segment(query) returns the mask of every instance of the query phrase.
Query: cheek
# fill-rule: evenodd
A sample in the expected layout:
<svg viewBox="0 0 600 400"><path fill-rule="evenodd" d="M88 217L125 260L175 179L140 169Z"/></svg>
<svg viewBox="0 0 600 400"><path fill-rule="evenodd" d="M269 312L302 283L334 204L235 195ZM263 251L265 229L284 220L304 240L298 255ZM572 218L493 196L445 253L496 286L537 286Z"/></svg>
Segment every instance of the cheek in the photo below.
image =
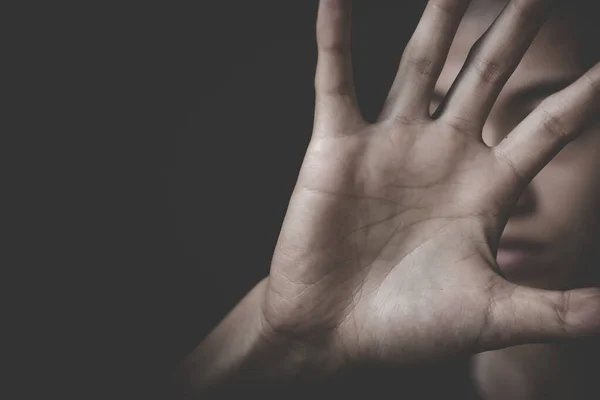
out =
<svg viewBox="0 0 600 400"><path fill-rule="evenodd" d="M597 284L600 272L596 266L600 260L599 244L600 238L600 166L596 155L600 150L600 141L590 148L591 143L576 142L564 149L538 176L535 181L540 207L539 211L544 226L555 245L552 251L554 260L553 262L557 280L570 283L571 286L586 286Z"/></svg>
<svg viewBox="0 0 600 400"><path fill-rule="evenodd" d="M558 153L539 175L543 175L544 185L548 187L549 192L554 191L554 196L570 198L572 202L579 203L583 206L587 205L588 211L592 208L598 209L600 203L600 123L597 126L582 133L580 137L570 143Z"/></svg>
<svg viewBox="0 0 600 400"><path fill-rule="evenodd" d="M544 168L536 178L541 203L544 208L543 212L548 216L560 221L560 225L565 225L567 231L579 231L594 221L597 221L600 214L600 168L596 157L588 157L584 154L579 154L572 148L567 148L559 156Z"/></svg>

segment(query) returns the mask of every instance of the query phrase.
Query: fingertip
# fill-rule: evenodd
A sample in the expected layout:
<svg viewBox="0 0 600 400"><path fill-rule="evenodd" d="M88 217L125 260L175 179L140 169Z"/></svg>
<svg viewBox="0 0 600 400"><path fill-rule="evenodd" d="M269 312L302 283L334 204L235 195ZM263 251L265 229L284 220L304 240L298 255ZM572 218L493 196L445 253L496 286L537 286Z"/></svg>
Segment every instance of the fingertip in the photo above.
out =
<svg viewBox="0 0 600 400"><path fill-rule="evenodd" d="M586 289L578 289L567 292L569 300L565 313L565 322L569 336L576 337L587 337L600 335L600 289L596 288L590 288Z"/></svg>
<svg viewBox="0 0 600 400"><path fill-rule="evenodd" d="M342 45L348 43L349 30L350 24L351 4L351 0L320 0L318 9L317 30L317 40L320 49L327 49L331 48L338 49Z"/></svg>

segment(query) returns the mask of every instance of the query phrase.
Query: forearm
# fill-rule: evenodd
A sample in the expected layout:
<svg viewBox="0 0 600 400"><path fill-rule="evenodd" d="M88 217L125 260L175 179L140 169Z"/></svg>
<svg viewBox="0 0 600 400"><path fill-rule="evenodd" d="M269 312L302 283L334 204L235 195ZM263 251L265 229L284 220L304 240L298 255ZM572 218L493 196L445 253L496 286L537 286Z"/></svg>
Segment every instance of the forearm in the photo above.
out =
<svg viewBox="0 0 600 400"><path fill-rule="evenodd" d="M329 352L303 342L285 338L271 331L269 326L264 320L261 313L261 305L267 281L263 280L251 290L248 294L186 359L181 365L177 373L178 385L184 398L191 398L195 394L235 385L244 385L266 387L290 381L303 380L326 375L335 369L335 363L330 356Z"/></svg>

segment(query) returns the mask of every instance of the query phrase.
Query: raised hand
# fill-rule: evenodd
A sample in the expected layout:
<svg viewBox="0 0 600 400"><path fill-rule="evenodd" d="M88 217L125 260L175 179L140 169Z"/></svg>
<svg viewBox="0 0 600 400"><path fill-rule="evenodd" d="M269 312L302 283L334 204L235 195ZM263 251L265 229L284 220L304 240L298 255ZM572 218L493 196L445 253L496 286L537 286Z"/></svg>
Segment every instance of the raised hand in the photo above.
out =
<svg viewBox="0 0 600 400"><path fill-rule="evenodd" d="M545 99L498 144L490 148L482 138L482 129L498 96L544 22L554 0L512 0L472 50L443 103L431 115L430 107L436 82L442 70L454 36L470 1L466 0L430 0L418 26L403 55L397 75L378 122L368 123L362 118L355 97L350 52L350 0L320 0L317 31L319 57L316 76L316 109L313 133L273 256L269 277L256 286L186 360L181 367L184 391L192 393L214 384L257 379L271 383L278 377L327 372L364 361L408 364L455 354L465 355L523 343L574 338L600 333L600 290L549 291L521 286L503 279L495 258L502 232L518 198L537 173L600 112L600 65L595 66L565 89Z"/></svg>
<svg viewBox="0 0 600 400"><path fill-rule="evenodd" d="M600 331L600 293L596 288L563 292L527 288L508 282L500 274L494 256L511 208L530 181L587 124L600 105L600 65L595 66L569 87L545 100L498 145L490 148L482 141L481 132L493 104L551 10L552 0L512 0L474 48L443 104L432 116L429 111L433 89L469 0L430 0L419 24L404 53L398 74L379 120L372 125L364 121L356 104L350 54L350 0L324 0L320 1L317 31L319 58L316 76L316 107L314 131L279 238L261 304L263 324L269 334L318 348L333 364L363 359L407 362L461 353L471 353L518 344L590 335Z"/></svg>

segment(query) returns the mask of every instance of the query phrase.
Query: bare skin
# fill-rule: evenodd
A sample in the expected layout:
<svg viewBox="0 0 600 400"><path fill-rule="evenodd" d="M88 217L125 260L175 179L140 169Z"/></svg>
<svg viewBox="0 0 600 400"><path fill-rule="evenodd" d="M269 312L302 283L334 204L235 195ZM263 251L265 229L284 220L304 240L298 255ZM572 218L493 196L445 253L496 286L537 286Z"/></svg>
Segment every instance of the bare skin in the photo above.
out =
<svg viewBox="0 0 600 400"><path fill-rule="evenodd" d="M543 23L552 2L541 0L514 0L472 50L464 68L438 111L432 116L429 109L435 86L468 3L464 0L431 0L402 58L398 74L379 121L371 125L363 120L356 103L350 60L350 0L322 0L317 25L319 56L316 77L316 109L313 133L274 253L269 277L260 283L188 358L183 368L193 392L208 386L232 382L251 369L251 380L298 375L307 369L323 374L363 361L406 364L458 354L469 354L525 343L581 337L600 333L600 291L596 289L550 290L519 285L502 277L496 259L499 240L515 205L531 181L562 148L575 138L600 107L600 64L593 67L571 85L544 100L503 139L490 147L481 136L495 101Z"/></svg>
<svg viewBox="0 0 600 400"><path fill-rule="evenodd" d="M545 289L567 289L598 285L597 270L600 260L596 243L600 237L600 171L597 156L600 146L600 122L596 119L577 139L569 144L539 172L522 194L503 233L501 241L508 239L542 244L529 260L513 265L502 265L502 257L497 258L500 267L510 282ZM518 67L505 85L484 125L482 138L487 145L495 146L542 101L574 81L589 68L590 58L598 56L598 52L578 28L583 24L593 24L593 19L584 20L574 12L583 12L576 6L558 10L547 20ZM587 370L598 368L598 342L589 341L581 343L541 344L520 346L478 354L474 358L473 377L482 397L487 400L501 399L597 399L600 395L600 386ZM458 31L443 70L437 82L432 107L433 111L448 91L462 67L471 46L487 29L504 6L504 1L478 0L472 5Z"/></svg>

